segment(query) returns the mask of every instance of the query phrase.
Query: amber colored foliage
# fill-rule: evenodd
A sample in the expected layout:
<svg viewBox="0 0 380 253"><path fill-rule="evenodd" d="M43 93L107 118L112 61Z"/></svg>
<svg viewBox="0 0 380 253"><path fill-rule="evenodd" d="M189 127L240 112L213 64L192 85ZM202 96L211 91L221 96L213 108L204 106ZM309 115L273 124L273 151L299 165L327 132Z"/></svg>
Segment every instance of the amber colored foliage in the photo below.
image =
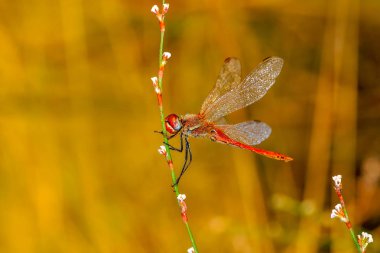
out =
<svg viewBox="0 0 380 253"><path fill-rule="evenodd" d="M380 2L376 0L298 1L173 1L168 14L165 50L172 52L164 77L164 104L166 113L196 113L207 94L211 89L224 58L231 56L240 57L244 75L266 57L276 54L286 61L278 81L263 99L248 108L233 114L229 119L232 123L258 118L272 126L272 136L259 146L295 157L293 162L285 163L205 140L191 140L193 163L180 184L181 192L187 194L188 214L200 252L309 252L354 252L354 247L343 224L329 218L330 211L338 201L331 186L331 175L343 174L344 193L352 221L357 231L364 230L373 234L375 243L369 246L368 252L380 252L380 229L379 179L380 175ZM159 29L156 19L149 11L152 5L160 2L140 1L17 0L0 2L0 252L185 252L190 245L171 187L170 175L164 160L157 152L163 138L152 132L160 128L158 108L150 77L156 75L158 64ZM182 154L174 154L175 167L179 170L183 159Z"/></svg>

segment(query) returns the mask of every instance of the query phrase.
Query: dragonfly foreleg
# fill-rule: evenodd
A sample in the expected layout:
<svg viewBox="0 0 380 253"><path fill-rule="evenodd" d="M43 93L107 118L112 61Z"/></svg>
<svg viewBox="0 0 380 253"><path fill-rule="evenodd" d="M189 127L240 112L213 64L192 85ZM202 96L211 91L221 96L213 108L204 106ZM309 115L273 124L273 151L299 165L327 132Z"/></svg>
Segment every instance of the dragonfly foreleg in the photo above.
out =
<svg viewBox="0 0 380 253"><path fill-rule="evenodd" d="M173 146L168 143L163 142L163 144L167 144L170 149L170 150L179 151L177 152L182 152L183 150L183 146L182 141L181 139L181 144L180 148L177 148Z"/></svg>
<svg viewBox="0 0 380 253"><path fill-rule="evenodd" d="M182 152L183 150L183 134L181 131L180 138L180 148L177 148L173 146L168 143L167 144L171 150L178 151L178 152ZM167 139L169 139L175 136L177 133L174 135L173 135L169 138ZM165 141L164 144L166 144Z"/></svg>
<svg viewBox="0 0 380 253"><path fill-rule="evenodd" d="M166 135L168 140L169 140L177 135L179 132L175 132L177 133L170 135L172 136L167 136L167 133ZM164 132L162 131L156 131L155 129L154 133L156 133L160 134L164 136Z"/></svg>
<svg viewBox="0 0 380 253"><path fill-rule="evenodd" d="M183 135L182 131L180 135L181 136L180 141L180 148L177 148L168 143L164 142L163 143L163 144L168 145L168 148L169 146L170 150L172 150L180 152L184 151L183 150ZM172 135L167 137L167 140L169 140L177 135L180 132L178 132ZM160 133L158 134L164 135L163 131L154 131L156 133Z"/></svg>
<svg viewBox="0 0 380 253"><path fill-rule="evenodd" d="M169 140L174 137L179 133L179 131L175 133L168 137L168 141ZM181 139L182 137L182 133L183 133L181 130Z"/></svg>

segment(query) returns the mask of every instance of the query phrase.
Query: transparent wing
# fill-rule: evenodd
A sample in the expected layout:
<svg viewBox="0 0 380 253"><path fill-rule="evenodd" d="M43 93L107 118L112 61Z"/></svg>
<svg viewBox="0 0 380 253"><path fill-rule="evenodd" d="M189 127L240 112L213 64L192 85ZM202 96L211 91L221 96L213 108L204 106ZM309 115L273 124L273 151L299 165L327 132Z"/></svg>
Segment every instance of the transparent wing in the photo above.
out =
<svg viewBox="0 0 380 253"><path fill-rule="evenodd" d="M250 121L232 125L216 125L219 129L223 130L226 135L235 140L249 145L256 145L260 143L269 137L271 133L271 128L266 124L262 122L258 121Z"/></svg>
<svg viewBox="0 0 380 253"><path fill-rule="evenodd" d="M208 96L205 100L201 108L201 113L207 110L210 106L216 102L216 100L225 94L230 91L235 87L241 82L241 66L240 62L237 58L229 57L231 58L226 58L218 76L215 86Z"/></svg>
<svg viewBox="0 0 380 253"><path fill-rule="evenodd" d="M221 80L223 85L219 86L218 82L208 98L202 106L201 113L207 121L213 122L226 115L249 105L262 98L274 83L276 78L279 74L283 65L283 60L278 57L271 57L266 59L261 63L241 82L237 82L237 79L229 78L221 78L221 76L235 76L236 72L223 71L226 65L223 66L219 80ZM234 61L238 61L236 58Z"/></svg>

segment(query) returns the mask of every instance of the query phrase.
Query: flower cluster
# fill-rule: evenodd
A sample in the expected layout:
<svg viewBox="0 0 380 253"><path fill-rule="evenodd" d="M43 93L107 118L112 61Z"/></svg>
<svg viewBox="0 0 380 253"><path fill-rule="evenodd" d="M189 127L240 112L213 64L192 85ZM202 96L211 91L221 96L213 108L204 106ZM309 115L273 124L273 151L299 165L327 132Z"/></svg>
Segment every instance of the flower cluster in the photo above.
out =
<svg viewBox="0 0 380 253"><path fill-rule="evenodd" d="M165 52L162 54L162 58L159 70L158 75L159 80L162 80L164 69L168 59L171 57L171 53L167 52Z"/></svg>
<svg viewBox="0 0 380 253"><path fill-rule="evenodd" d="M166 156L166 147L163 145L161 145L158 150L159 154L164 155L162 156Z"/></svg>
<svg viewBox="0 0 380 253"><path fill-rule="evenodd" d="M184 200L186 199L186 195L184 194L179 194L177 197L178 202L181 209L181 215L184 222L187 222L188 220L186 212L187 210L187 206Z"/></svg>
<svg viewBox="0 0 380 253"><path fill-rule="evenodd" d="M162 32L165 31L165 26L164 19L165 15L168 11L169 7L169 5L170 4L166 3L164 4L163 4L161 12L160 11L159 7L156 5L155 5L151 8L151 12L155 14L160 24L160 29Z"/></svg>
<svg viewBox="0 0 380 253"><path fill-rule="evenodd" d="M167 60L171 57L171 53L169 52L164 52L162 56L162 59L160 67L158 74L159 78L155 77L151 77L151 80L154 88L157 95L161 95L161 89L159 84L159 80L162 80L164 68L165 64L166 66Z"/></svg>
<svg viewBox="0 0 380 253"><path fill-rule="evenodd" d="M365 252L365 250L369 243L372 243L373 241L372 235L368 233L364 232L361 233L363 234L356 236L358 237L358 241L362 252Z"/></svg>
<svg viewBox="0 0 380 253"><path fill-rule="evenodd" d="M348 222L348 220L344 212L341 204L337 204L335 207L335 209L333 209L331 213L331 217L332 219L337 217L338 218L343 222L346 223Z"/></svg>
<svg viewBox="0 0 380 253"><path fill-rule="evenodd" d="M336 205L335 207L336 208L332 210L330 218L338 218L343 222L349 227L351 227L351 224L346 214L344 207L344 203L342 193L342 176L340 175L335 175L337 176L333 176L332 178L334 182L334 188L337 194L339 199L340 199L341 203Z"/></svg>
<svg viewBox="0 0 380 253"><path fill-rule="evenodd" d="M333 176L332 178L335 183L334 187L335 187L336 190L341 190L342 188L342 176L340 175L335 175L337 176Z"/></svg>
<svg viewBox="0 0 380 253"><path fill-rule="evenodd" d="M163 57L160 60L160 64L158 74L158 78L156 77L152 77L151 80L152 80L155 91L158 96L159 102L161 104L161 92L162 85L161 87L164 68L165 64L166 65L167 61L171 56L170 52L165 52L159 57ZM160 30L163 38L163 34L165 31L165 24L164 19L165 15L168 11L169 7L169 3L165 3L162 7L162 8L161 12L159 8L156 4L151 8L151 12L155 14L159 22L160 26Z"/></svg>
<svg viewBox="0 0 380 253"><path fill-rule="evenodd" d="M161 94L161 90L158 84L158 79L157 77L153 77L151 78L153 85L153 86L157 95Z"/></svg>
<svg viewBox="0 0 380 253"><path fill-rule="evenodd" d="M167 61L171 56L171 53L169 52L164 52L162 56L162 65L166 65Z"/></svg>
<svg viewBox="0 0 380 253"><path fill-rule="evenodd" d="M336 192L341 203L336 205L334 209L332 210L331 214L331 218L338 218L343 222L345 223L350 232L352 237L354 240L355 244L360 252L364 253L368 244L373 242L373 239L371 234L364 232L357 236L358 239L356 241L352 226L348 216L347 211L345 207L344 201L342 193L342 175L332 176L334 183L335 192Z"/></svg>

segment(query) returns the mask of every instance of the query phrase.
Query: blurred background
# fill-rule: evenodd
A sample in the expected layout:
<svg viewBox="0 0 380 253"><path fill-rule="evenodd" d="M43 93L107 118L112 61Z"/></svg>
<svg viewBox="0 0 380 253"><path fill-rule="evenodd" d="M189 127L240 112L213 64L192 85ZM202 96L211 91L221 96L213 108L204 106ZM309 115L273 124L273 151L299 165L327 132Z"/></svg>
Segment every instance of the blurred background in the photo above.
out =
<svg viewBox="0 0 380 253"><path fill-rule="evenodd" d="M196 113L214 84L224 59L232 55L241 58L244 76L265 58L274 55L282 57L285 62L281 75L265 97L251 106L232 114L228 120L234 123L255 119L263 121L272 126L272 136L258 147L283 153L293 157L294 161L286 163L262 157L246 151L200 139L191 139L193 162L180 183L180 191L187 195L188 215L200 252L356 252L345 225L337 219L330 220L331 209L339 202L332 187L331 175L343 174L344 197L356 232L367 231L373 235L375 242L368 247L368 252L380 252L380 205L379 201L380 153L380 4L379 0L296 1L292 0L250 1L172 1L166 20L165 50L172 53L164 75L164 113ZM159 111L150 78L156 75L158 67L159 25L150 8L159 2L141 1L19 0L0 3L0 217L0 252L185 252L191 245L179 213L167 165L157 151L163 138L152 131L160 129ZM174 164L178 173L183 161L183 154L173 153Z"/></svg>

